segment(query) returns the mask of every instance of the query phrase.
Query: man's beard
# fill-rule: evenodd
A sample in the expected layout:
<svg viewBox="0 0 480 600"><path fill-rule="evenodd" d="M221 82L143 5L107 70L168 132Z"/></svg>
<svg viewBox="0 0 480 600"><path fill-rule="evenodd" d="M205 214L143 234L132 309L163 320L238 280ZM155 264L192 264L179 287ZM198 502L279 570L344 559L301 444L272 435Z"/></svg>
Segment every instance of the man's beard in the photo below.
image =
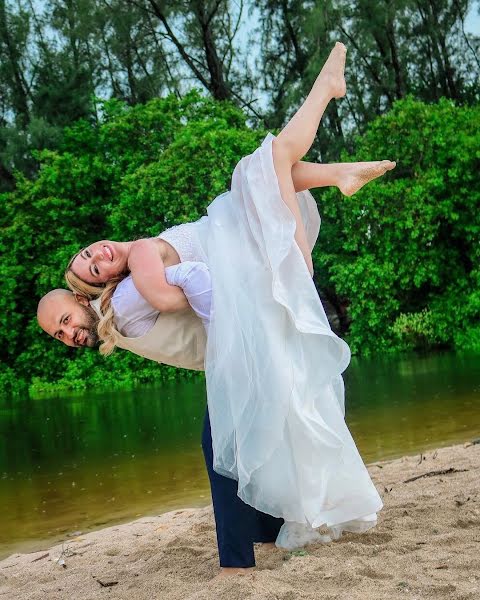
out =
<svg viewBox="0 0 480 600"><path fill-rule="evenodd" d="M94 347L98 342L98 338L97 327L99 319L96 313L93 308L81 305L83 310L85 319L84 323L78 328L85 331L85 335L86 337L81 344L76 344L77 347Z"/></svg>

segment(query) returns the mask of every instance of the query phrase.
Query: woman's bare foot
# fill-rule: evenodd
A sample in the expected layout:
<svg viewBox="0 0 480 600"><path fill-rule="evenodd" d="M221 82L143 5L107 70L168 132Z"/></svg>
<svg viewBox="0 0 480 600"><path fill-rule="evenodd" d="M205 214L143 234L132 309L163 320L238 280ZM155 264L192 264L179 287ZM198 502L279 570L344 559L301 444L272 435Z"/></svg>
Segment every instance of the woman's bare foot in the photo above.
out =
<svg viewBox="0 0 480 600"><path fill-rule="evenodd" d="M343 97L346 93L346 83L344 77L344 73L347 49L343 43L337 42L336 43L330 54L319 75L319 76L323 81L322 83L329 88L332 97L337 98Z"/></svg>
<svg viewBox="0 0 480 600"><path fill-rule="evenodd" d="M379 177L395 167L397 163L387 160L382 161L362 162L347 164L343 164L339 173L337 186L344 195L351 196L354 194L366 184L374 179Z"/></svg>

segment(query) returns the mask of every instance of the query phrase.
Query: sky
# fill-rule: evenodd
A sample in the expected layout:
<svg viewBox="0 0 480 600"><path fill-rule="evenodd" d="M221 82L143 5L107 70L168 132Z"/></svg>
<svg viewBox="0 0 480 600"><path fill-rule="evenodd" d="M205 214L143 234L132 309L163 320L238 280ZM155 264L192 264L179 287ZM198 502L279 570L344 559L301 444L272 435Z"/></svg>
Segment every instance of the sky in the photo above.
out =
<svg viewBox="0 0 480 600"><path fill-rule="evenodd" d="M469 33L480 35L480 16L479 12L480 2L474 2L465 21L465 30Z"/></svg>

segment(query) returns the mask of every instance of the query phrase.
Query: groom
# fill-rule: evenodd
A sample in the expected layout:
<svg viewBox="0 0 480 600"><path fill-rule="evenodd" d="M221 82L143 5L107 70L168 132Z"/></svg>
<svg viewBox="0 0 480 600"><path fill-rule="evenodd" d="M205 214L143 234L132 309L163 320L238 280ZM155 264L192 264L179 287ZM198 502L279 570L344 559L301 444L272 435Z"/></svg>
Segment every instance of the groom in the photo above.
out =
<svg viewBox="0 0 480 600"><path fill-rule="evenodd" d="M202 447L209 477L214 510L221 575L227 575L245 571L255 566L254 542L273 543L284 521L261 512L246 504L237 496L238 482L218 474L213 469L213 452L209 416L207 407L202 436ZM119 336L124 343L118 345L144 357L181 367L203 370L206 336L201 320L191 309L178 313L160 314L150 332L137 338L128 336L142 325L141 301L132 282L123 280L130 290L128 310L122 313L122 332L125 336ZM99 309L95 301L90 303L87 298L63 289L54 289L44 296L38 304L37 319L42 329L56 339L71 347L95 347L98 342L97 326L99 319ZM194 297L189 300L198 313L202 307L194 306ZM115 313L115 302L111 303ZM144 343L148 335L148 344ZM196 276L201 277L201 270Z"/></svg>

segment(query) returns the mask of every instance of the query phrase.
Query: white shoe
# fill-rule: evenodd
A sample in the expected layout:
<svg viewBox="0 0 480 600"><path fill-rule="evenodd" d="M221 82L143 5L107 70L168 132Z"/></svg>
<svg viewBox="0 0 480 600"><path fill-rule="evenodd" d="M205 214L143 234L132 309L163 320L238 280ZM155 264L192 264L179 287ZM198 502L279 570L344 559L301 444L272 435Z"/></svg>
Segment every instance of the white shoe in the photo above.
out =
<svg viewBox="0 0 480 600"><path fill-rule="evenodd" d="M329 536L320 534L317 530L312 529L310 525L293 522L285 522L282 526L280 530L275 543L277 547L283 548L289 550L300 548L313 543L328 543L333 539Z"/></svg>

